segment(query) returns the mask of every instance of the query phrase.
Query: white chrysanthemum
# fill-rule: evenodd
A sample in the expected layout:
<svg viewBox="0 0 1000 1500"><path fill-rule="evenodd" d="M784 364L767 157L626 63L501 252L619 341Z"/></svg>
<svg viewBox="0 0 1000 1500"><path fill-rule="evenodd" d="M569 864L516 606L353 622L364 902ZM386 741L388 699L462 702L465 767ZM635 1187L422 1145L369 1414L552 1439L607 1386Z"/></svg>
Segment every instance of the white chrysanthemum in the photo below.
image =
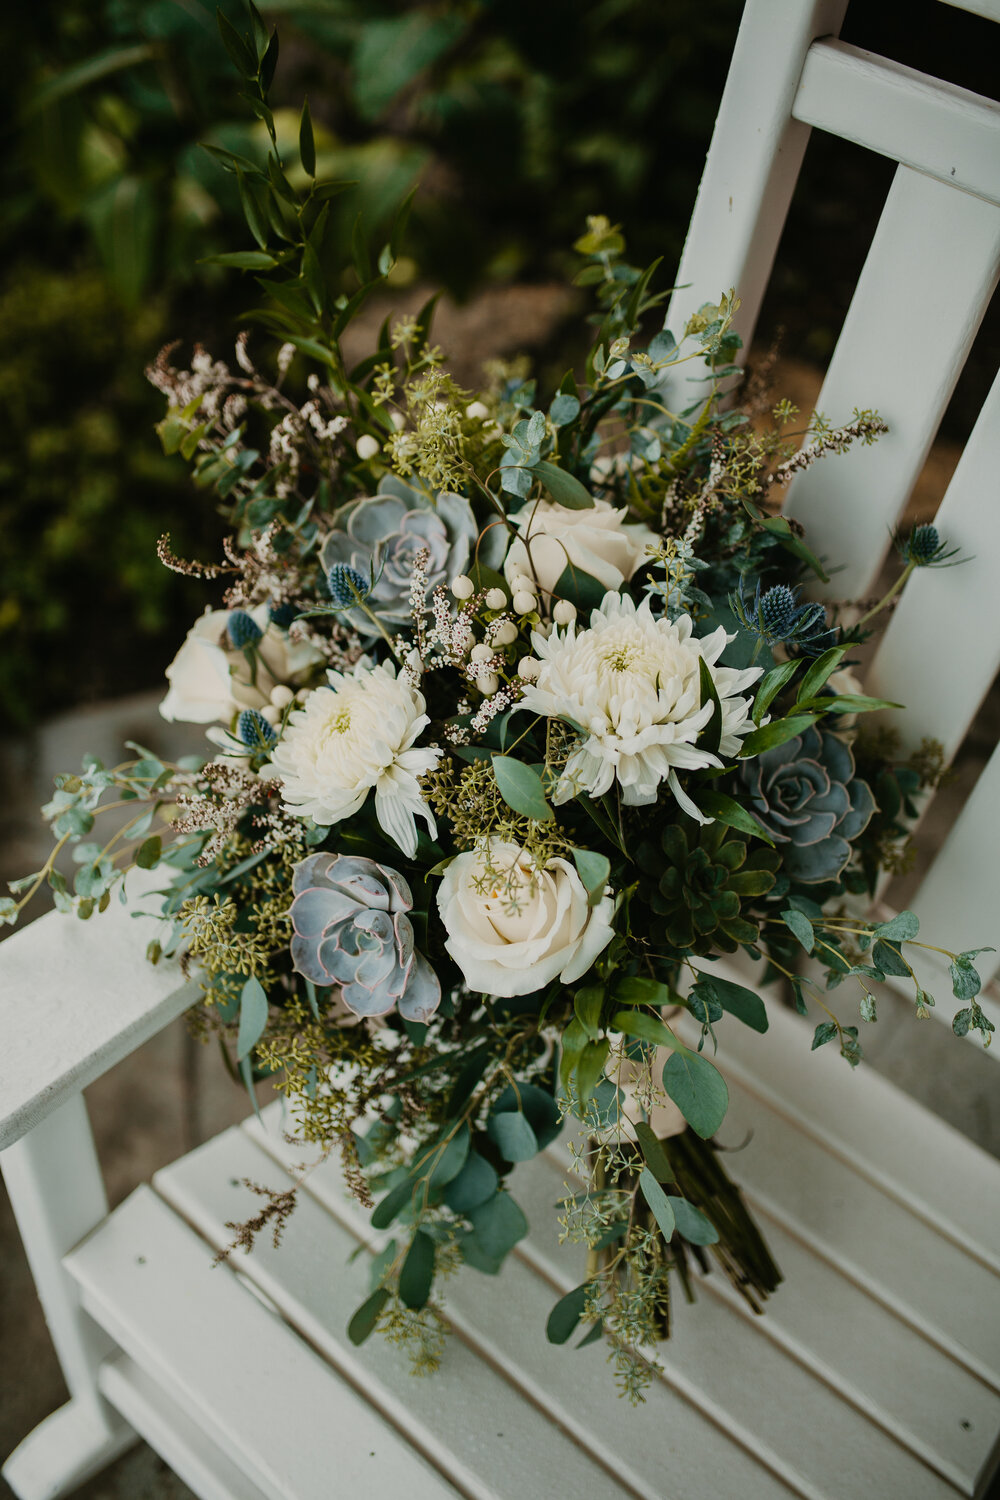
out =
<svg viewBox="0 0 1000 1500"><path fill-rule="evenodd" d="M316 689L308 695L301 709L292 714L282 739L271 755L271 766L281 781L283 802L322 825L331 825L355 814L374 790L376 813L381 826L406 854L413 856L417 848L416 815L425 819L433 837L437 827L420 791L418 777L434 767L441 753L439 748L413 748L414 742L429 722L422 695L396 674L393 662L373 667L359 667L352 676L329 671L330 686Z"/></svg>
<svg viewBox="0 0 1000 1500"><path fill-rule="evenodd" d="M627 806L652 803L665 780L682 808L701 822L707 821L681 788L676 772L717 766L738 753L742 737L754 728L750 700L741 694L761 675L761 668L737 670L715 665L730 638L723 627L704 637L694 639L692 618L684 614L674 622L652 616L648 597L637 607L630 597L609 593L591 616L589 628L554 631L547 639L536 632L531 641L540 664L537 679L526 687L518 706L541 715L573 721L587 736L570 755L554 800L562 803L580 791L599 797L618 780ZM700 659L709 665L722 707L722 727L719 756L696 745L699 735L711 719L713 704L701 705Z"/></svg>

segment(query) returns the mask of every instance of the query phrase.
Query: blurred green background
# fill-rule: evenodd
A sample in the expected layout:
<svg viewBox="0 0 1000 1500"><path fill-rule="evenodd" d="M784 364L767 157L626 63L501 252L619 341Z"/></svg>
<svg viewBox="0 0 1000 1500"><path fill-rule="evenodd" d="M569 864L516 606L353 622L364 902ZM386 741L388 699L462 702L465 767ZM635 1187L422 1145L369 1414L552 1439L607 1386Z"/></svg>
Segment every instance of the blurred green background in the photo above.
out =
<svg viewBox="0 0 1000 1500"><path fill-rule="evenodd" d="M155 539L168 529L180 553L215 555L217 520L189 486L183 461L162 457L153 429L163 409L142 371L164 341L198 339L226 359L250 290L239 276L197 263L213 252L247 247L234 184L199 143L223 144L248 156L260 154L263 140L218 37L213 4L195 0L61 0L6 7L0 39L7 64L0 225L0 714L15 731L82 701L155 685L205 596L201 587L166 572L155 559ZM588 213L603 213L624 225L633 262L663 254L665 279L676 266L742 10L740 0L453 0L408 4L379 0L282 0L260 8L279 28L281 52L272 100L291 122L308 92L325 174L359 179L359 187L333 204L346 245L359 208L374 239L384 231L401 196L419 181L403 279L445 286L460 302L507 283L545 283L571 274L571 245ZM821 363L828 357L891 175L890 165L842 143L815 138L760 328L765 341L784 328L784 353ZM990 23L928 0L854 0L843 37L986 94L992 91L997 49ZM986 355L973 361L947 421L959 436L991 373ZM579 326L562 320L537 353L544 367L571 359L583 343ZM226 13L241 23L241 5L225 0Z"/></svg>

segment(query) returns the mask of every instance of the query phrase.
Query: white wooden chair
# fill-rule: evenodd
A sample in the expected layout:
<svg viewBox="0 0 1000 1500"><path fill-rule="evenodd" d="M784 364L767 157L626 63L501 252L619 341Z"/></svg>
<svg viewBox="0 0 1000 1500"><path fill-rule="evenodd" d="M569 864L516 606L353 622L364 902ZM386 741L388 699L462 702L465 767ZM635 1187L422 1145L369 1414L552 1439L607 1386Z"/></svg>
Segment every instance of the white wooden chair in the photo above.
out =
<svg viewBox="0 0 1000 1500"><path fill-rule="evenodd" d="M729 1158L788 1278L757 1320L717 1274L701 1281L697 1308L681 1309L647 1408L617 1407L599 1345L577 1354L545 1343L544 1318L557 1295L583 1278L573 1254L555 1249L553 1204L564 1178L557 1148L517 1176L533 1228L499 1279L463 1272L447 1296L455 1334L439 1375L418 1381L377 1337L355 1350L344 1328L367 1289L366 1257L347 1254L370 1240L367 1218L344 1194L334 1164L317 1170L276 1254L264 1243L232 1267L209 1270L213 1252L252 1203L241 1178L282 1185L302 1152L283 1143L280 1117L230 1130L161 1173L109 1216L81 1090L195 1000L176 972L143 960L151 924L118 909L86 925L49 915L4 943L0 955L0 1159L71 1398L17 1448L3 1471L18 1500L54 1500L106 1464L141 1434L204 1500L424 1497L665 1496L671 1500L981 1496L994 1466L1000 1429L1000 1165L866 1068L853 1073L829 1049L809 1057L808 1023L773 1006L768 1036L726 1027L721 1055L734 1098L725 1138L752 1144ZM1000 106L837 42L845 0L749 0L678 281L668 323L677 331L692 309L732 285L742 292L741 330L748 341L811 126L831 131L898 160L899 167L820 401L829 414L876 404L893 430L876 448L823 462L795 484L789 508L809 523L813 546L849 560L837 592L864 594L923 460L996 278L1000 232ZM998 668L1000 383L994 386L940 510L942 532L975 561L914 576L876 656L869 681L910 704L899 725L907 741L932 733L953 753ZM1000 929L995 853L1000 844L1000 752L994 753L914 902L927 927L957 946L997 939ZM938 985L939 1012L949 1015L947 982ZM998 18L995 0L965 7Z"/></svg>

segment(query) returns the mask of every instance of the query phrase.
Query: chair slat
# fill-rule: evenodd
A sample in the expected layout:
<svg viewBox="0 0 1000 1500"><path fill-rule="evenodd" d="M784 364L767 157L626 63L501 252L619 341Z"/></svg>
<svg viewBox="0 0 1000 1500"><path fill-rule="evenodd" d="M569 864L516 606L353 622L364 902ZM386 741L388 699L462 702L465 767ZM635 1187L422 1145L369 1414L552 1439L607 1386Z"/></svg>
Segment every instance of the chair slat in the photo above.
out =
<svg viewBox="0 0 1000 1500"><path fill-rule="evenodd" d="M155 967L145 959L147 943L163 935L163 924L153 916L133 917L133 913L144 909L143 895L164 885L164 873L135 871L129 877L130 905L123 908L116 898L106 912L85 923L53 911L3 940L0 952L0 1151L13 1143L195 1002L199 986L185 983L177 964L165 960Z"/></svg>
<svg viewBox="0 0 1000 1500"><path fill-rule="evenodd" d="M698 195L665 323L679 341L688 318L704 303L735 287L743 302L735 324L748 347L809 135L809 128L790 116L807 49L815 38L839 32L847 0L747 0ZM703 394L703 388L684 384L688 368L683 366L667 387L667 401L682 409Z"/></svg>
<svg viewBox="0 0 1000 1500"><path fill-rule="evenodd" d="M657 1353L665 1366L667 1384L751 1445L802 1494L846 1497L864 1494L864 1476L830 1470L801 1453L787 1402L822 1400L833 1430L863 1457L869 1476L877 1471L890 1494L902 1482L924 1483L923 1462L928 1462L966 1494L972 1494L998 1400L918 1335L828 1268L816 1263L806 1283L812 1293L822 1286L822 1320L838 1323L835 1336L819 1327L818 1348L805 1349L782 1324L744 1317L744 1309L723 1293L719 1276L707 1278L696 1312L679 1307L673 1339ZM544 1276L566 1290L583 1277L576 1248L557 1247L554 1202L562 1193L568 1166L557 1144L546 1159L520 1169L516 1191L533 1225L529 1240L517 1249ZM962 1460L961 1444L949 1440L944 1413L957 1411L962 1399L984 1421L984 1434ZM889 1346L902 1358L921 1361L922 1374L913 1386L894 1393L880 1392L879 1377L890 1369L884 1358ZM344 1213L344 1193L337 1165L328 1161L306 1180L307 1191L321 1195L333 1213ZM876 1359L868 1355L866 1337L859 1337L854 1351L845 1335L849 1328L869 1330L870 1322L891 1330ZM870 1431L871 1404L880 1394L888 1400L889 1412L878 1411L877 1421L922 1458L918 1465L879 1430ZM784 1412L786 1428L757 1412L740 1372L753 1367L762 1405ZM280 1128L267 1136L254 1122L246 1123L248 1132L290 1162L297 1160L296 1148L283 1143ZM831 1383L849 1404L829 1414L834 1404L823 1381ZM460 1277L448 1290L449 1312L467 1283ZM767 1331L778 1348L759 1353L760 1332ZM365 1232L365 1214L348 1205L346 1211L356 1215L358 1234ZM952 1493L949 1487L930 1477L930 1493ZM803 1372L803 1365L821 1378L818 1386ZM791 1327L802 1333L803 1315ZM799 1259L809 1258L809 1251L798 1249ZM558 1373L550 1388L559 1389Z"/></svg>
<svg viewBox="0 0 1000 1500"><path fill-rule="evenodd" d="M768 1001L769 1030L763 1035L730 1021L719 1030L721 1067L742 1080L792 1124L797 1137L812 1136L875 1185L1000 1275L1000 1162L870 1068L853 1071L831 1046L811 1053L811 1022L781 1007L776 998ZM754 986L754 978L730 965L719 965L722 976ZM686 1017L674 1023L688 1042L695 1043L699 1028Z"/></svg>
<svg viewBox="0 0 1000 1500"><path fill-rule="evenodd" d="M996 477L1000 470L1000 380L997 376L935 519L941 536L966 560L956 567L920 569L910 579L881 640L867 675L867 692L901 701L906 708L886 714L907 749L915 748L925 735L940 740L950 761L1000 668L1000 589L996 588L1000 565L1000 506L996 502Z"/></svg>
<svg viewBox="0 0 1000 1500"><path fill-rule="evenodd" d="M404 1494L414 1500L454 1500L456 1492L368 1403L344 1384L302 1340L289 1337L286 1326L228 1271L212 1267L212 1251L149 1188L141 1187L68 1259L67 1267L79 1284L85 1308L168 1393L189 1419L204 1429L230 1460L271 1500L329 1500L332 1490L359 1495Z"/></svg>
<svg viewBox="0 0 1000 1500"><path fill-rule="evenodd" d="M580 1354L548 1344L543 1325L558 1293L553 1291L550 1277L543 1278L514 1255L496 1280L476 1273L461 1274L447 1284L447 1315L465 1341L478 1347L484 1358L542 1403L556 1423L642 1495L656 1495L659 1500L704 1500L705 1495L752 1495L755 1500L782 1500L805 1493L798 1485L788 1486L759 1462L755 1443L747 1449L716 1426L699 1398L689 1402L687 1390L655 1383L649 1391L646 1407L633 1424L607 1422L610 1374L599 1350ZM338 1164L329 1159L305 1178L305 1192L361 1241L372 1242L367 1213L346 1196ZM277 1163L289 1165L302 1161L303 1149L285 1143L280 1116L273 1109L264 1111L265 1128L250 1120L243 1128ZM548 1196L543 1212L551 1220L555 1195L546 1185ZM438 1390L449 1389L448 1366L440 1372ZM275 1270L284 1279L279 1262Z"/></svg>
<svg viewBox="0 0 1000 1500"><path fill-rule="evenodd" d="M935 934L942 936L957 951L991 942L1000 946L1000 882L987 871L1000 845L1000 744L993 753L912 901L928 941L935 941ZM934 974L930 986L940 1006L961 1005L951 999L951 984L946 971L946 961L929 952L925 960ZM1000 967L1000 953L983 952L974 962L984 984L988 984ZM1000 1045L990 1049L992 1053L1000 1053Z"/></svg>
<svg viewBox="0 0 1000 1500"><path fill-rule="evenodd" d="M867 594L880 570L893 528L920 472L996 282L1000 265L1000 208L901 166L895 177L819 398L819 408L834 422L844 421L854 407L877 407L891 430L872 447L855 447L846 454L825 458L791 481L786 511L805 525L811 549L842 568L823 590L829 597L854 598Z"/></svg>
<svg viewBox="0 0 1000 1500"><path fill-rule="evenodd" d="M769 1339L762 1338L756 1325L717 1296L710 1276L700 1283L697 1308L678 1306L670 1340L655 1351L664 1369L664 1378L757 1450L762 1460L808 1496L824 1500L868 1500L871 1495L954 1496L954 1488L869 1418ZM579 1247L559 1246L551 1204L562 1193L565 1174L546 1156L533 1164L518 1194L533 1229L518 1251L565 1292L583 1278L584 1258L571 1252Z"/></svg>
<svg viewBox="0 0 1000 1500"><path fill-rule="evenodd" d="M266 1500L264 1493L240 1470L225 1458L223 1454L152 1379L149 1374L126 1355L120 1352L102 1366L100 1384L102 1394L201 1500Z"/></svg>
<svg viewBox="0 0 1000 1500"><path fill-rule="evenodd" d="M533 1485L542 1493L600 1494L610 1500L634 1500L644 1492L623 1482L554 1424L543 1406L506 1378L459 1337L448 1341L446 1363L438 1377L414 1379L406 1352L374 1337L361 1349L351 1344L346 1331L352 1313L370 1293L367 1255L350 1262L359 1240L308 1194L302 1194L276 1251L268 1235L261 1236L252 1254L235 1256L230 1264L246 1275L342 1376L434 1462L469 1500L492 1500L531 1493ZM233 1236L226 1221L239 1222L255 1214L260 1201L243 1184L243 1178L283 1190L289 1182L283 1169L247 1135L235 1128L156 1175L157 1190L215 1246L226 1246Z"/></svg>
<svg viewBox="0 0 1000 1500"><path fill-rule="evenodd" d="M825 1259L992 1388L1000 1392L1000 1278L855 1171L852 1165L803 1132L797 1139L789 1121L731 1072L729 1076L731 1106L721 1138L735 1147L752 1131L752 1145L727 1157L727 1167L755 1202L762 1204L817 1255Z"/></svg>
<svg viewBox="0 0 1000 1500"><path fill-rule="evenodd" d="M1000 21L1000 0L942 0L954 8L958 8L994 21Z"/></svg>
<svg viewBox="0 0 1000 1500"><path fill-rule="evenodd" d="M1000 103L832 38L814 42L808 52L792 111L795 118L991 201L1000 205Z"/></svg>

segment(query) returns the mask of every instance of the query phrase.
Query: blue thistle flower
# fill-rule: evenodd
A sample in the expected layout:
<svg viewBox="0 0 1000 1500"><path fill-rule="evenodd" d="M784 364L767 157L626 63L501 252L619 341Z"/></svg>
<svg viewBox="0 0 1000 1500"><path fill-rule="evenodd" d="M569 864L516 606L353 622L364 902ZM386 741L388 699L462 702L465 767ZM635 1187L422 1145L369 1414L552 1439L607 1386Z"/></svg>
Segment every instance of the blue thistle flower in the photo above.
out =
<svg viewBox="0 0 1000 1500"><path fill-rule="evenodd" d="M261 639L262 631L249 613L242 610L236 610L230 614L227 624L227 630L231 643L236 649L241 650L253 645Z"/></svg>
<svg viewBox="0 0 1000 1500"><path fill-rule="evenodd" d="M346 563L335 563L329 570L327 576L327 587L336 607L340 609L348 609L354 606L370 592L371 584L358 570Z"/></svg>
<svg viewBox="0 0 1000 1500"><path fill-rule="evenodd" d="M948 544L942 541L936 526L925 523L915 526L906 538L897 533L894 539L896 547L906 563L919 567L944 565L949 558L955 556L959 549L946 550Z"/></svg>
<svg viewBox="0 0 1000 1500"><path fill-rule="evenodd" d="M277 733L259 711L251 709L245 709L239 714L237 722L237 736L248 749L257 752L269 751L277 741Z"/></svg>
<svg viewBox="0 0 1000 1500"><path fill-rule="evenodd" d="M741 575L738 591L729 596L730 607L744 628L758 637L759 641L770 648L778 644L796 645L815 655L832 643L835 633L827 625L825 605L817 602L799 602L797 589L785 584L774 585L763 592L758 580L753 600L749 600L744 591L745 578Z"/></svg>
<svg viewBox="0 0 1000 1500"><path fill-rule="evenodd" d="M283 630L287 630L297 617L300 612L296 605L289 603L278 605L270 605L269 610L270 621Z"/></svg>

